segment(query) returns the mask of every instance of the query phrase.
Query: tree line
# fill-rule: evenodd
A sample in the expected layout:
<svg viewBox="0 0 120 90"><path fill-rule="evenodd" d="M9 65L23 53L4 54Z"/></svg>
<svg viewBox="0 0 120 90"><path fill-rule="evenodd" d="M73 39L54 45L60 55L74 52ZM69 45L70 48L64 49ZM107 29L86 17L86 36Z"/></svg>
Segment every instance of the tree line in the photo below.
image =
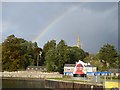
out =
<svg viewBox="0 0 120 90"><path fill-rule="evenodd" d="M97 66L99 70L106 70L109 68L118 68L119 62L118 57L120 57L120 56L117 51L113 45L107 44L102 47L101 48L97 54L90 54L82 49L81 49L76 46L68 46L64 40L61 40L57 45L56 40L54 40L48 41L43 47L43 49L39 47L38 46L36 42L33 43L33 42L25 40L21 38L18 38L13 35L11 35L6 38L0 46L1 48L2 46L2 70L5 71L9 71L24 70L29 66L34 66L41 65L46 67L48 71L53 72L58 72L62 73L63 72L63 68L65 64L75 64L76 61L81 60L86 61L84 62L89 62L93 65ZM40 52L42 52L41 56L40 57Z"/></svg>
<svg viewBox="0 0 120 90"><path fill-rule="evenodd" d="M37 45L36 41L35 43L30 42L32 41L27 41L21 38L18 38L13 35L9 35L11 36L8 36L6 40L2 43L2 70L5 71L3 70L9 71L24 70L25 70L27 66L32 65L36 65L37 63L38 48L39 49L40 49Z"/></svg>

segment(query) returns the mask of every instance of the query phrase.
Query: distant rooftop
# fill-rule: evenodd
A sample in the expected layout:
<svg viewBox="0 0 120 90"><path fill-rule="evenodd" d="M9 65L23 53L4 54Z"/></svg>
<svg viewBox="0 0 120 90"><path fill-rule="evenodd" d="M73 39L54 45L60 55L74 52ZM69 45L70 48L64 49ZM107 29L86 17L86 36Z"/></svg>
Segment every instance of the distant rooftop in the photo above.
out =
<svg viewBox="0 0 120 90"><path fill-rule="evenodd" d="M28 65L27 70L38 70L43 71L47 71L46 67L44 66L29 66Z"/></svg>
<svg viewBox="0 0 120 90"><path fill-rule="evenodd" d="M75 67L76 64L65 64L64 67ZM85 67L95 67L97 66L89 65L85 65Z"/></svg>
<svg viewBox="0 0 120 90"><path fill-rule="evenodd" d="M120 69L118 68L115 69L114 67L113 69L109 69L109 72L116 73L120 73Z"/></svg>
<svg viewBox="0 0 120 90"><path fill-rule="evenodd" d="M91 65L85 65L85 67L95 67L97 66Z"/></svg>
<svg viewBox="0 0 120 90"><path fill-rule="evenodd" d="M76 64L65 64L64 67L75 67Z"/></svg>

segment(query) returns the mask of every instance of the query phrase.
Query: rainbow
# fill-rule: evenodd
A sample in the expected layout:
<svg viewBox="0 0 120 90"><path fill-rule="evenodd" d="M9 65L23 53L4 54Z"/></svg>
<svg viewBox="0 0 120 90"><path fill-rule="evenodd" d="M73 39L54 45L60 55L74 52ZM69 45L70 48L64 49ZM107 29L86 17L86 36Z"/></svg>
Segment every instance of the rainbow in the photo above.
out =
<svg viewBox="0 0 120 90"><path fill-rule="evenodd" d="M61 14L52 20L52 22L51 22L41 31L39 33L37 37L34 37L36 38L31 41L35 42L39 40L39 39L45 35L45 33L46 33L60 21L67 15L70 13L71 13L78 9L79 6L75 6L73 7L72 7L65 11Z"/></svg>

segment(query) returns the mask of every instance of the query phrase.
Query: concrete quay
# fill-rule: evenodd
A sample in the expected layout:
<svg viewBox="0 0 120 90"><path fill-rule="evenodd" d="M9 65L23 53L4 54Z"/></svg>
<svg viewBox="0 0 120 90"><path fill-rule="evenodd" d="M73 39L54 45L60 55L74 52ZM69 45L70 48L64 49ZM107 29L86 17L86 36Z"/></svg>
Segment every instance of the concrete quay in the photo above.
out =
<svg viewBox="0 0 120 90"><path fill-rule="evenodd" d="M64 75L57 73L59 72L53 72L49 73L47 72L33 71L19 71L11 72L3 71L5 72L0 72L0 77L11 77L24 78L41 78L45 79L50 78L62 78L63 76Z"/></svg>

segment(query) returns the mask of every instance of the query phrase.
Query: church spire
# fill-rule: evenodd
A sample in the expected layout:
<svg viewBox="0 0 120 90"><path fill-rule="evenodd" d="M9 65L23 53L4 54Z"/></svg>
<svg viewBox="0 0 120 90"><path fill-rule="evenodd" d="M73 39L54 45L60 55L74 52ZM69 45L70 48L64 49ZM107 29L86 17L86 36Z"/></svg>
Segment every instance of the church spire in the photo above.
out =
<svg viewBox="0 0 120 90"><path fill-rule="evenodd" d="M80 48L81 48L80 41L80 36L78 36L77 47Z"/></svg>

